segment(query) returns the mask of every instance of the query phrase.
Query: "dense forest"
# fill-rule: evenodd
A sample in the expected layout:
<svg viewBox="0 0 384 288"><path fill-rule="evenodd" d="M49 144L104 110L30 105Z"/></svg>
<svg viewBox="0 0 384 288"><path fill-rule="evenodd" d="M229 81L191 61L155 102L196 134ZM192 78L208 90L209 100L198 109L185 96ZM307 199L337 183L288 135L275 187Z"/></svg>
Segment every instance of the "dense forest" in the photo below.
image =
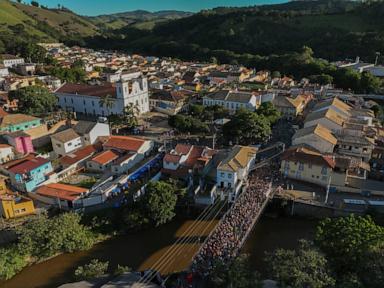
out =
<svg viewBox="0 0 384 288"><path fill-rule="evenodd" d="M275 5L258 6L245 8L220 8L202 11L189 17L157 24L151 31L136 29L129 26L98 36L87 39L87 43L92 46L113 49L123 49L143 53L192 59L204 59L209 60L212 56L221 58L230 53L242 54L261 55L283 54L298 51L304 46L308 46L313 49L316 57L331 60L339 60L347 57L354 58L358 55L368 61L374 59L376 51L384 51L384 22L382 18L384 14L384 2L377 2L367 3L343 1L298 1Z"/></svg>

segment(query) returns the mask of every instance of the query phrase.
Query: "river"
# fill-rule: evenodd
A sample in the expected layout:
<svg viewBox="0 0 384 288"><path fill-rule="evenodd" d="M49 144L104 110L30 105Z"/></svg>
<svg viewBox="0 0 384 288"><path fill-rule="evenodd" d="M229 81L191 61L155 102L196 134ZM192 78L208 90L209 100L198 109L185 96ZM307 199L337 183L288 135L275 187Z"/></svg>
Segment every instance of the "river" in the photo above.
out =
<svg viewBox="0 0 384 288"><path fill-rule="evenodd" d="M183 233L194 222L183 220L177 220L157 228L144 231L134 234L116 237L99 244L87 251L61 255L26 268L10 280L2 283L0 287L13 288L57 287L61 284L72 281L73 274L76 267L85 263L94 258L109 262L111 269L115 268L117 264L124 265L137 269L143 269L151 267L176 239L180 237ZM295 248L299 239L303 238L312 239L317 221L304 219L279 217L275 218L262 217L250 235L243 249L245 253L249 254L253 267L263 274L265 270L263 259L266 251L272 251L278 247L287 248ZM179 254L177 263L170 261L167 269L175 271L180 270L188 266L190 257L197 249L197 245L183 246L183 252ZM200 234L206 234L211 230L215 223L200 223L198 230Z"/></svg>

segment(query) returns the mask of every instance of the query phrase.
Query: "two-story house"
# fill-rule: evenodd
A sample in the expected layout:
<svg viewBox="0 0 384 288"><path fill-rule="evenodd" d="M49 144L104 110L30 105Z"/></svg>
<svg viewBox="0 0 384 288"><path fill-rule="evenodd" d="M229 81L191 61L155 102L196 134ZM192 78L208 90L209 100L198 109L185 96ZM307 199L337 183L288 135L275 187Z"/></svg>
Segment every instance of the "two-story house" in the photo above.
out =
<svg viewBox="0 0 384 288"><path fill-rule="evenodd" d="M246 109L251 111L255 111L261 104L261 98L259 94L255 93L242 91L222 90L215 92L208 95L203 98L203 106L222 106L227 109L232 113L234 113L241 108Z"/></svg>
<svg viewBox="0 0 384 288"><path fill-rule="evenodd" d="M2 170L7 174L8 174L12 185L17 189L21 191L28 192L32 191L40 184L47 180L47 175L51 173L53 170L51 163L48 159L37 157L32 154L27 155L29 156L19 159L8 162L2 166Z"/></svg>
<svg viewBox="0 0 384 288"><path fill-rule="evenodd" d="M232 149L228 154L226 158L219 162L216 171L216 184L219 192L228 197L229 201L234 201L239 193L241 188L245 182L248 175L249 171L255 160L257 148L248 146L243 146L235 145Z"/></svg>
<svg viewBox="0 0 384 288"><path fill-rule="evenodd" d="M208 164L217 151L204 146L191 145L187 144L177 144L175 148L165 155L163 159L163 169L161 170L163 174L178 178L185 178L191 173L195 174L201 172Z"/></svg>
<svg viewBox="0 0 384 288"><path fill-rule="evenodd" d="M108 124L104 123L95 122L87 121L79 121L73 128L73 129L77 134L81 136L81 141L82 139L83 146L91 145L97 142L98 141L98 137L105 136L110 136L110 128Z"/></svg>
<svg viewBox="0 0 384 288"><path fill-rule="evenodd" d="M74 129L71 128L51 135L52 147L56 154L60 156L63 156L82 147L82 141L81 136L77 134L74 130Z"/></svg>
<svg viewBox="0 0 384 288"><path fill-rule="evenodd" d="M327 128L333 132L341 131L343 128L344 123L348 121L348 117L345 116L337 112L332 109L325 109L327 110L323 110L315 112L310 112L305 119L304 127L310 127L319 124Z"/></svg>
<svg viewBox="0 0 384 288"><path fill-rule="evenodd" d="M332 133L332 131L325 127L320 124L316 124L316 125L300 129L296 132L292 138L292 145L298 145L303 144L308 145L315 149L321 153L333 153L335 146L337 143L337 139Z"/></svg>

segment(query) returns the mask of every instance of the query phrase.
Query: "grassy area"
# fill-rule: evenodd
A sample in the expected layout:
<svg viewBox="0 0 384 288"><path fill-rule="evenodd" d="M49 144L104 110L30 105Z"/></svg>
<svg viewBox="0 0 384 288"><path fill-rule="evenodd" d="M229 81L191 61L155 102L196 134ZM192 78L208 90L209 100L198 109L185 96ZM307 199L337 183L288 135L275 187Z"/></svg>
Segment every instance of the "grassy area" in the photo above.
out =
<svg viewBox="0 0 384 288"><path fill-rule="evenodd" d="M68 35L77 34L83 36L91 36L98 33L98 28L88 18L77 15L68 11L52 9L46 9L9 1L10 0L0 0L0 31L7 31L9 26L20 24L24 25L26 31L30 34L48 40L53 40L52 36L49 36L55 33L47 33L47 29L52 29L52 31L58 31L64 35Z"/></svg>

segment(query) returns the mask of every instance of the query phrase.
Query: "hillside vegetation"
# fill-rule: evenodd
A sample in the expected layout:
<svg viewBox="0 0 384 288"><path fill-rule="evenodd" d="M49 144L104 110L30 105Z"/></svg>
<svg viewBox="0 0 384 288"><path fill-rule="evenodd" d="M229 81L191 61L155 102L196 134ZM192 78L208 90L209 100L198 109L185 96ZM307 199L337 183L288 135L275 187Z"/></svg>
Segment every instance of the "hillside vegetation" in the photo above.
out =
<svg viewBox="0 0 384 288"><path fill-rule="evenodd" d="M18 35L24 32L28 35L37 37L40 41L51 41L55 39L60 40L70 38L78 38L96 35L98 32L98 28L90 21L86 18L77 15L66 9L48 9L40 7L36 7L6 0L0 0L0 30L4 33Z"/></svg>
<svg viewBox="0 0 384 288"><path fill-rule="evenodd" d="M200 12L189 17L156 24L151 31L142 31L129 26L102 36L89 39L89 43L97 47L124 49L136 52L193 59L208 59L212 56L222 58L217 50L227 54L235 53L245 55L265 55L290 53L298 51L304 46L309 46L314 50L315 56L330 60L342 59L346 57L354 58L358 55L367 60L373 60L376 51L384 52L384 2L365 3L348 1L335 1L321 0L319 1L296 1L278 5L269 5L244 8L219 8Z"/></svg>

